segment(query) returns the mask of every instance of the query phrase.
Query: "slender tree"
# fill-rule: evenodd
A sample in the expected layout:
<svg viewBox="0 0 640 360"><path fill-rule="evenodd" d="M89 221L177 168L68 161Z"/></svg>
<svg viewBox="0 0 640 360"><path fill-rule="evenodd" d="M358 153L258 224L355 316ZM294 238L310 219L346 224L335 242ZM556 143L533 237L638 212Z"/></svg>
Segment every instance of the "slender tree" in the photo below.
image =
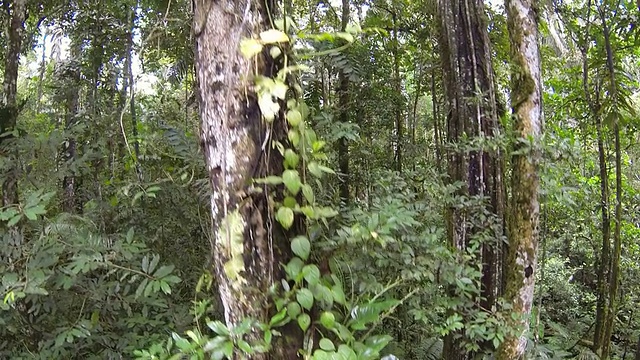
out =
<svg viewBox="0 0 640 360"><path fill-rule="evenodd" d="M279 11L275 1L265 0L224 1L196 0L195 4L194 31L196 38L195 63L199 86L201 126L201 142L213 191L211 202L213 225L212 233L214 268L227 325L232 327L247 318L267 322L275 310L269 297L270 288L280 283L283 276L280 264L287 263L291 256L289 237L301 231L301 219L296 218L292 227L287 231L273 219L271 198L282 199L281 191L265 187L259 192L250 190L251 179L283 174L283 159L279 151L271 151L271 145L263 146L271 140L286 143L287 125L281 111L270 125L263 121L256 95L250 83L250 74L273 77L283 65L274 62L266 48L256 59L248 60L239 52L242 38L255 36L268 28ZM302 331L291 322L272 345L271 354L253 355L252 359L297 359L297 350L302 347ZM257 328L253 328L250 339L256 341L264 337Z"/></svg>
<svg viewBox="0 0 640 360"><path fill-rule="evenodd" d="M614 57L611 42L611 32L603 8L600 13L605 43L605 47L607 59L606 60L609 78L609 95L611 99L612 108L614 141L616 182L615 187L615 214L613 248L610 261L611 261L609 290L607 312L603 330L603 339L600 357L605 360L609 358L614 322L618 309L618 291L620 283L621 234L622 218L622 173L620 135L620 129L619 120L620 114L617 106L618 100L618 92L615 74Z"/></svg>
<svg viewBox="0 0 640 360"><path fill-rule="evenodd" d="M20 56L24 34L26 15L26 0L4 1L3 3L4 7L9 16L7 35L8 33L6 52L3 87L2 102L2 117L0 125L0 133L11 132L15 129L18 114L17 95L17 85ZM16 175L17 168L13 166L13 169L7 173L3 184L2 193L2 206L18 204L17 173ZM11 138L11 136L6 136L1 139L0 145Z"/></svg>
<svg viewBox="0 0 640 360"><path fill-rule="evenodd" d="M17 85L19 65L27 12L26 8L27 0L4 1L4 8L9 16L9 20L7 24L7 41L4 73L3 92L0 105L0 152L8 154L10 159L16 153L12 146L11 142L16 125L19 111L17 101ZM7 173L3 174L2 189L2 207L16 206L19 202L18 191L18 167L14 158L9 164ZM12 249L7 263L12 264L15 259L21 252L21 247L23 239L23 234L19 224L6 228L5 239Z"/></svg>
<svg viewBox="0 0 640 360"><path fill-rule="evenodd" d="M347 203L349 202L350 194L349 188L350 184L349 161L349 148L348 139L343 136L338 141L338 159L340 172L342 176L340 187L340 198ZM338 102L339 106L339 121L344 124L348 123L349 119L349 108L350 104L349 93L349 76L345 73L344 69L340 69L338 77L338 86L337 93L339 98ZM350 16L350 7L349 0L342 0L341 31L346 31Z"/></svg>
<svg viewBox="0 0 640 360"><path fill-rule="evenodd" d="M539 204L538 199L539 178L537 170L539 155L536 144L542 132L543 125L541 87L541 73L536 6L534 0L506 0L506 7L512 60L511 79L511 103L514 121L514 128L517 139L512 160L511 196L508 225L509 229L509 242L507 262L505 268L507 272L505 288L505 297L511 304L516 320L512 320L514 327L522 329L520 335L512 333L506 336L498 351L497 359L510 360L522 358L526 347L526 333L529 323L529 316L533 302L538 241Z"/></svg>

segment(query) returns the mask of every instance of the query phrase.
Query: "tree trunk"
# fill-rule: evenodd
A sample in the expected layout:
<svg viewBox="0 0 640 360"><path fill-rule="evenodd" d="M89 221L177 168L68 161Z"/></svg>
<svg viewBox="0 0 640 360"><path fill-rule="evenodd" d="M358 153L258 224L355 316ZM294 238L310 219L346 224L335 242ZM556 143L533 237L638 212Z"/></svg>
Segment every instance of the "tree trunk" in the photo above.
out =
<svg viewBox="0 0 640 360"><path fill-rule="evenodd" d="M213 191L211 206L213 223L212 246L215 272L227 326L233 326L247 318L267 323L275 311L269 289L280 284L284 274L279 264L287 263L291 257L289 238L301 232L302 219L296 218L291 229L285 231L273 217L271 199L281 200L283 190L264 187L260 192L250 190L251 179L283 174L283 159L279 151L272 151L271 140L287 144L287 125L281 110L271 124L264 123L253 87L247 81L252 75L275 76L282 64L275 64L266 48L256 59L248 60L242 56L239 45L242 38L254 36L269 27L270 16L277 18L277 8L273 1L195 0L194 31L196 38L195 63L200 89L201 142ZM283 335L273 339L271 353L252 355L250 359L297 359L297 349L302 348L303 332L293 323L279 329ZM254 326L246 340L250 342L263 338L263 333Z"/></svg>
<svg viewBox="0 0 640 360"><path fill-rule="evenodd" d="M403 136L404 129L402 115L403 101L400 100L403 99L401 85L399 55L398 47L399 47L398 33L397 16L396 12L392 12L393 29L392 46L393 64L394 86L396 94L395 108L394 112L396 136L394 158L395 170L402 173L402 154Z"/></svg>
<svg viewBox="0 0 640 360"><path fill-rule="evenodd" d="M350 183L349 179L350 175L349 170L349 150L348 139L343 136L338 141L338 159L341 176L339 191L341 200L348 204L350 200L350 194L349 187ZM339 72L338 87L339 121L343 124L349 123L349 78L342 68ZM345 32L350 16L350 7L349 0L342 0L341 32Z"/></svg>
<svg viewBox="0 0 640 360"><path fill-rule="evenodd" d="M10 15L10 19L8 25L8 34L4 74L2 104L2 117L0 125L0 133L4 133L14 131L18 115L17 96L17 84L19 64L22 42L24 34L24 23L26 19L26 0L6 1L4 5L7 9ZM5 176L2 189L2 207L18 204L17 176L17 167L12 166ZM0 145L5 145L7 141L13 138L13 136L0 137Z"/></svg>
<svg viewBox="0 0 640 360"><path fill-rule="evenodd" d="M595 98L591 97L591 91L589 88L589 75L588 56L589 45L591 40L589 30L591 24L587 22L584 41L581 49L583 65L583 76L582 80L585 99L596 125L596 131L599 161L600 189L601 225L601 232L602 238L601 253L596 265L597 271L597 293L596 314L594 336L592 349L595 353L599 353L604 340L603 334L605 319L605 315L607 311L606 303L608 295L608 280L610 248L609 192L607 163L604 145L604 139L600 109L599 92L597 88L594 92ZM587 1L587 14L586 18L590 19L591 2Z"/></svg>
<svg viewBox="0 0 640 360"><path fill-rule="evenodd" d="M135 84L132 64L133 60L133 51L136 16L137 5L127 13L130 27L130 31L128 35L126 61L129 90L129 110L131 118L134 154L134 161L136 173L139 180L142 181L143 177L140 161L140 153L138 135L135 99Z"/></svg>
<svg viewBox="0 0 640 360"><path fill-rule="evenodd" d="M615 154L616 190L615 223L613 244L614 242L613 252L610 259L611 263L607 312L603 334L601 358L605 360L609 358L611 338L613 331L615 319L617 315L618 305L617 301L620 276L621 240L622 185L621 162L621 154L619 120L618 109L615 107L618 100L617 84L615 78L615 72L613 54L610 37L610 31L604 13L601 11L601 17L607 57L607 65L609 73L611 102L614 106L612 110L615 116L613 125Z"/></svg>
<svg viewBox="0 0 640 360"><path fill-rule="evenodd" d="M4 5L9 15L8 32L4 73L3 92L0 107L0 136L0 152L11 159L7 171L3 176L2 187L2 208L19 205L18 189L18 169L15 148L12 148L13 135L3 135L15 130L19 110L17 102L17 82L21 49L24 32L24 25L26 18L26 0L4 1ZM20 256L23 237L21 226L19 223L7 229L0 228L3 232L2 240L10 245L11 251L6 254L6 259L0 258L0 262L5 262L12 268L14 259Z"/></svg>
<svg viewBox="0 0 640 360"><path fill-rule="evenodd" d="M517 316L508 318L514 327L519 328L521 335L508 334L498 349L497 360L512 360L522 358L526 348L526 336L533 299L537 262L539 208L538 195L539 181L537 170L540 155L537 149L537 142L542 132L542 106L540 70L540 55L537 41L538 31L535 4L534 0L506 0L507 23L511 47L512 68L511 73L511 98L515 132L518 137L514 147L515 153L512 157L512 194L509 212L509 252L505 269L507 273L505 297L512 305L512 310ZM534 140L532 145L528 139Z"/></svg>
<svg viewBox="0 0 640 360"><path fill-rule="evenodd" d="M451 0L440 0L438 4L441 38L440 44L446 102L445 109L447 116L447 141L457 143L464 138L491 141L499 132L499 126L490 47L482 0L467 1ZM488 200L480 211L490 215L481 223L468 217L470 210L454 207L448 209L447 219L448 236L451 246L464 252L477 233L488 228L495 230L492 241L485 241L482 245L482 250L475 254L477 260L482 262L481 296L473 301L482 309L490 310L495 303L497 280L495 249L502 236L502 172L499 152L486 151L481 147L470 151L457 149L449 151L447 158L449 181L465 183L457 195L484 198ZM444 355L446 359L465 359L474 356L463 349L466 339L458 334L449 334L445 339ZM432 93L436 86L432 82ZM479 213L476 208L472 213ZM490 344L480 344L484 347Z"/></svg>

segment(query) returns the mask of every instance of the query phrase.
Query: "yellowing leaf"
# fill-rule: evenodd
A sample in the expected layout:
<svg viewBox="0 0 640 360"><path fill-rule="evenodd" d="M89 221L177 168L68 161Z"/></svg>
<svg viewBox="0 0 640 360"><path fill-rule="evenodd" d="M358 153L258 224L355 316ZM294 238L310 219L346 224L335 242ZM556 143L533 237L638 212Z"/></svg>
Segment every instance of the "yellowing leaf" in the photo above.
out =
<svg viewBox="0 0 640 360"><path fill-rule="evenodd" d="M256 55L262 51L263 46L258 40L254 39L243 39L240 44L240 50L243 56L248 59Z"/></svg>
<svg viewBox="0 0 640 360"><path fill-rule="evenodd" d="M274 29L270 29L270 30L265 31L260 34L260 38L264 44L268 44L282 42L288 42L289 38L286 33L283 32L279 30Z"/></svg>

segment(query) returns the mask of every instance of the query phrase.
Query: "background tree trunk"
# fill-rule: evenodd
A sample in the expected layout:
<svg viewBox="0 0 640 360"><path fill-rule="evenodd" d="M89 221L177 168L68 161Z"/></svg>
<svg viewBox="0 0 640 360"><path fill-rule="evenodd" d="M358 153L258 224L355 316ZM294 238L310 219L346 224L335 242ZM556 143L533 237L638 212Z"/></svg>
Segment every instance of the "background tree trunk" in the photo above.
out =
<svg viewBox="0 0 640 360"><path fill-rule="evenodd" d="M339 169L342 177L340 181L339 191L341 200L348 204L350 200L350 194L349 187L350 183L349 162L349 150L348 139L343 136L338 141L338 155ZM338 87L339 121L346 125L349 121L349 108L350 104L349 93L349 78L343 69L340 69L338 79ZM350 7L349 0L342 0L341 32L346 31L350 16Z"/></svg>
<svg viewBox="0 0 640 360"><path fill-rule="evenodd" d="M438 4L440 21L441 55L444 76L445 108L447 114L447 142L458 144L463 138L485 140L490 140L499 133L499 126L490 47L484 11L483 1L440 0ZM478 307L490 310L494 304L497 291L496 248L502 236L502 172L499 151L486 151L482 148L470 150L451 149L447 158L449 179L451 183L460 182L467 184L459 190L459 195L486 198L487 202L481 205L481 209L455 208L448 209L448 235L451 246L463 251L478 232L491 229L492 241L484 241L476 259L482 262L481 296L475 300ZM444 353L446 359L463 359L473 356L463 349L465 339L450 333L445 339ZM489 214L481 225L468 212Z"/></svg>
<svg viewBox="0 0 640 360"><path fill-rule="evenodd" d="M241 55L239 45L241 39L257 34L269 27L269 16L276 17L277 8L272 1L196 0L195 6L194 31L196 35L196 71L200 88L201 142L213 191L211 206L213 222L212 246L215 272L227 325L232 327L248 317L266 323L275 310L268 295L270 286L280 283L283 275L279 264L287 263L291 256L289 237L299 232L302 226L301 219L297 219L292 228L286 232L273 217L269 197L282 198L281 193L273 194L272 188L264 187L262 192L250 191L251 179L282 174L282 157L278 151L270 151L271 145L261 146L267 141L279 141L286 144L287 124L281 112L270 125L263 121L256 97L247 81L252 73L272 77L279 70L279 64L274 64L266 48L258 59L248 60ZM289 327L281 328L282 335L276 339L270 354L253 355L252 359L297 359L297 349L302 348L302 331L292 322ZM247 340L262 340L262 334L255 326Z"/></svg>
<svg viewBox="0 0 640 360"><path fill-rule="evenodd" d="M0 135L15 131L19 110L17 102L17 85L19 65L26 17L26 0L4 1L4 7L9 15L5 65L4 72L3 91L0 115ZM19 204L18 187L18 169L16 156L17 152L13 146L13 135L0 136L0 152L5 153L10 160L7 172L3 174L2 189L2 207L9 207ZM0 259L13 266L13 262L21 253L21 248L23 240L23 234L19 223L7 229L3 241L7 241L12 250L8 254L9 259Z"/></svg>
<svg viewBox="0 0 640 360"><path fill-rule="evenodd" d="M517 320L512 320L512 325L521 328L521 336L511 334L506 336L498 351L497 359L510 360L521 358L526 348L526 334L529 324L529 317L533 301L537 255L539 210L538 194L539 182L537 171L539 152L536 148L542 129L542 111L540 55L537 41L538 31L535 4L534 0L509 0L506 2L507 22L511 47L512 68L511 79L511 98L515 132L518 138L514 147L515 153L512 157L512 194L509 212L509 251L505 269L507 273L505 297L512 305L512 311L517 314ZM533 139L532 145L529 139Z"/></svg>

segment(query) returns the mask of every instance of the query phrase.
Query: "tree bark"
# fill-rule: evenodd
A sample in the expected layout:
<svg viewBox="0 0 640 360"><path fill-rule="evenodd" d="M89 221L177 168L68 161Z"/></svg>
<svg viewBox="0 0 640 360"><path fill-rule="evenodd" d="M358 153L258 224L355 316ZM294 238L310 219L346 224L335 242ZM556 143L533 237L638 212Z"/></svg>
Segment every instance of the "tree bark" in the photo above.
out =
<svg viewBox="0 0 640 360"><path fill-rule="evenodd" d="M591 97L591 91L589 88L589 70L588 57L589 45L591 40L589 31L591 23L586 24L584 41L581 50L582 54L583 68L582 80L585 99L592 116L595 122L597 140L599 163L600 187L601 227L602 242L601 247L601 253L596 265L597 271L597 292L596 315L593 345L592 349L595 353L599 353L604 340L603 334L605 318L607 311L606 303L608 295L608 280L610 248L609 189L608 180L609 176L608 174L601 114L600 115L601 105L599 99L599 89L594 90L595 98ZM587 14L586 18L590 20L591 1L587 1Z"/></svg>
<svg viewBox="0 0 640 360"><path fill-rule="evenodd" d="M515 152L512 158L512 194L509 212L509 250L506 267L507 274L505 296L517 317L507 317L513 326L520 329L520 335L508 334L498 349L497 360L512 360L522 358L526 348L526 336L533 299L537 262L539 207L538 196L539 180L537 169L540 155L537 149L537 142L542 132L543 121L542 110L540 55L537 41L538 31L535 3L533 0L506 0L507 23L511 47L512 68L511 73L511 98L515 132L518 138L514 147Z"/></svg>
<svg viewBox="0 0 640 360"><path fill-rule="evenodd" d="M270 140L287 144L287 124L281 111L270 125L263 121L253 88L247 81L252 75L275 76L282 64L275 64L266 48L256 59L248 60L241 55L239 45L242 38L254 36L269 27L270 16L277 18L275 2L256 0L233 1L195 0L194 31L196 38L195 63L200 89L201 142L212 188L211 209L213 222L212 245L215 272L227 325L232 327L248 317L266 323L275 312L269 289L279 284L284 275L279 264L287 263L291 257L289 238L301 232L303 220L297 217L291 230L284 230L272 216L272 197L277 201L282 198L281 190L265 186L260 193L250 189L251 179L283 174L283 159L279 151L271 151ZM293 323L279 329L282 335L274 339L270 353L251 355L250 359L297 359L297 350L303 346L302 331ZM264 336L255 326L246 340L257 341ZM236 352L235 357L240 358L241 354Z"/></svg>
<svg viewBox="0 0 640 360"><path fill-rule="evenodd" d="M394 86L397 98L396 99L394 109L394 114L396 135L394 159L395 171L402 172L402 149L404 133L404 129L402 115L403 101L400 100L404 98L402 94L400 73L399 54L399 47L397 18L397 14L395 11L391 13L393 25L392 46L393 66Z"/></svg>
<svg viewBox="0 0 640 360"><path fill-rule="evenodd" d="M350 184L349 161L349 148L348 139L343 136L338 141L338 156L339 168L341 176L339 191L341 200L348 204L350 200L350 193L349 188ZM350 103L349 92L349 78L342 68L339 72L338 87L337 91L339 99L338 101L339 107L339 121L343 124L349 123L349 107ZM350 16L350 7L349 0L342 0L341 31L345 32Z"/></svg>
<svg viewBox="0 0 640 360"><path fill-rule="evenodd" d="M26 8L27 0L17 0L4 2L5 9L9 15L5 65L4 71L3 92L0 107L0 136L0 153L11 159L2 183L2 208L19 205L18 184L18 168L16 161L17 152L13 145L13 135L4 134L15 131L19 110L17 102L17 84L20 56L24 32L24 25L27 15ZM20 222L19 223L7 228L1 227L1 239L9 244L11 249L6 255L6 259L0 258L0 262L8 263L10 270L14 265L14 260L22 253L23 234Z"/></svg>
<svg viewBox="0 0 640 360"><path fill-rule="evenodd" d="M610 347L614 324L614 320L617 315L618 307L618 301L617 301L620 278L621 241L622 185L621 162L621 153L619 119L618 109L616 107L618 93L615 72L613 54L610 37L611 33L603 11L601 17L607 57L607 65L609 74L611 103L613 104L614 121L613 125L615 154L616 194L614 237L613 242L614 246L610 261L611 261L609 290L607 310L603 333L602 351L600 355L601 359L605 360L609 358Z"/></svg>
<svg viewBox="0 0 640 360"><path fill-rule="evenodd" d="M0 133L4 133L14 131L18 115L17 96L17 84L19 64L22 43L24 35L24 25L26 18L26 0L17 0L13 1L9 1L4 4L7 11L10 15L10 19L8 23L8 34L4 74L2 104L3 111L0 126ZM17 167L12 166L6 175L2 188L2 206L10 206L18 203L17 175ZM12 139L14 136L6 136L0 139L0 145L5 145L7 141Z"/></svg>
<svg viewBox="0 0 640 360"><path fill-rule="evenodd" d="M500 132L497 114L497 107L491 59L490 42L485 21L483 0L442 0L438 2L441 58L444 78L447 141L456 145L463 139L489 141ZM465 183L457 194L463 196L486 198L480 211L490 215L481 223L468 216L470 210L452 206L447 213L448 238L452 247L464 252L478 233L488 228L492 229L492 240L483 242L481 249L476 255L476 259L482 263L481 295L474 301L480 309L490 310L494 304L497 292L496 249L502 235L502 170L499 151L487 151L481 147L471 150L452 149L447 155L449 181ZM444 352L446 359L465 359L473 356L464 349L465 338L453 333L445 337ZM432 93L436 86L432 82ZM490 344L480 344L486 348Z"/></svg>

